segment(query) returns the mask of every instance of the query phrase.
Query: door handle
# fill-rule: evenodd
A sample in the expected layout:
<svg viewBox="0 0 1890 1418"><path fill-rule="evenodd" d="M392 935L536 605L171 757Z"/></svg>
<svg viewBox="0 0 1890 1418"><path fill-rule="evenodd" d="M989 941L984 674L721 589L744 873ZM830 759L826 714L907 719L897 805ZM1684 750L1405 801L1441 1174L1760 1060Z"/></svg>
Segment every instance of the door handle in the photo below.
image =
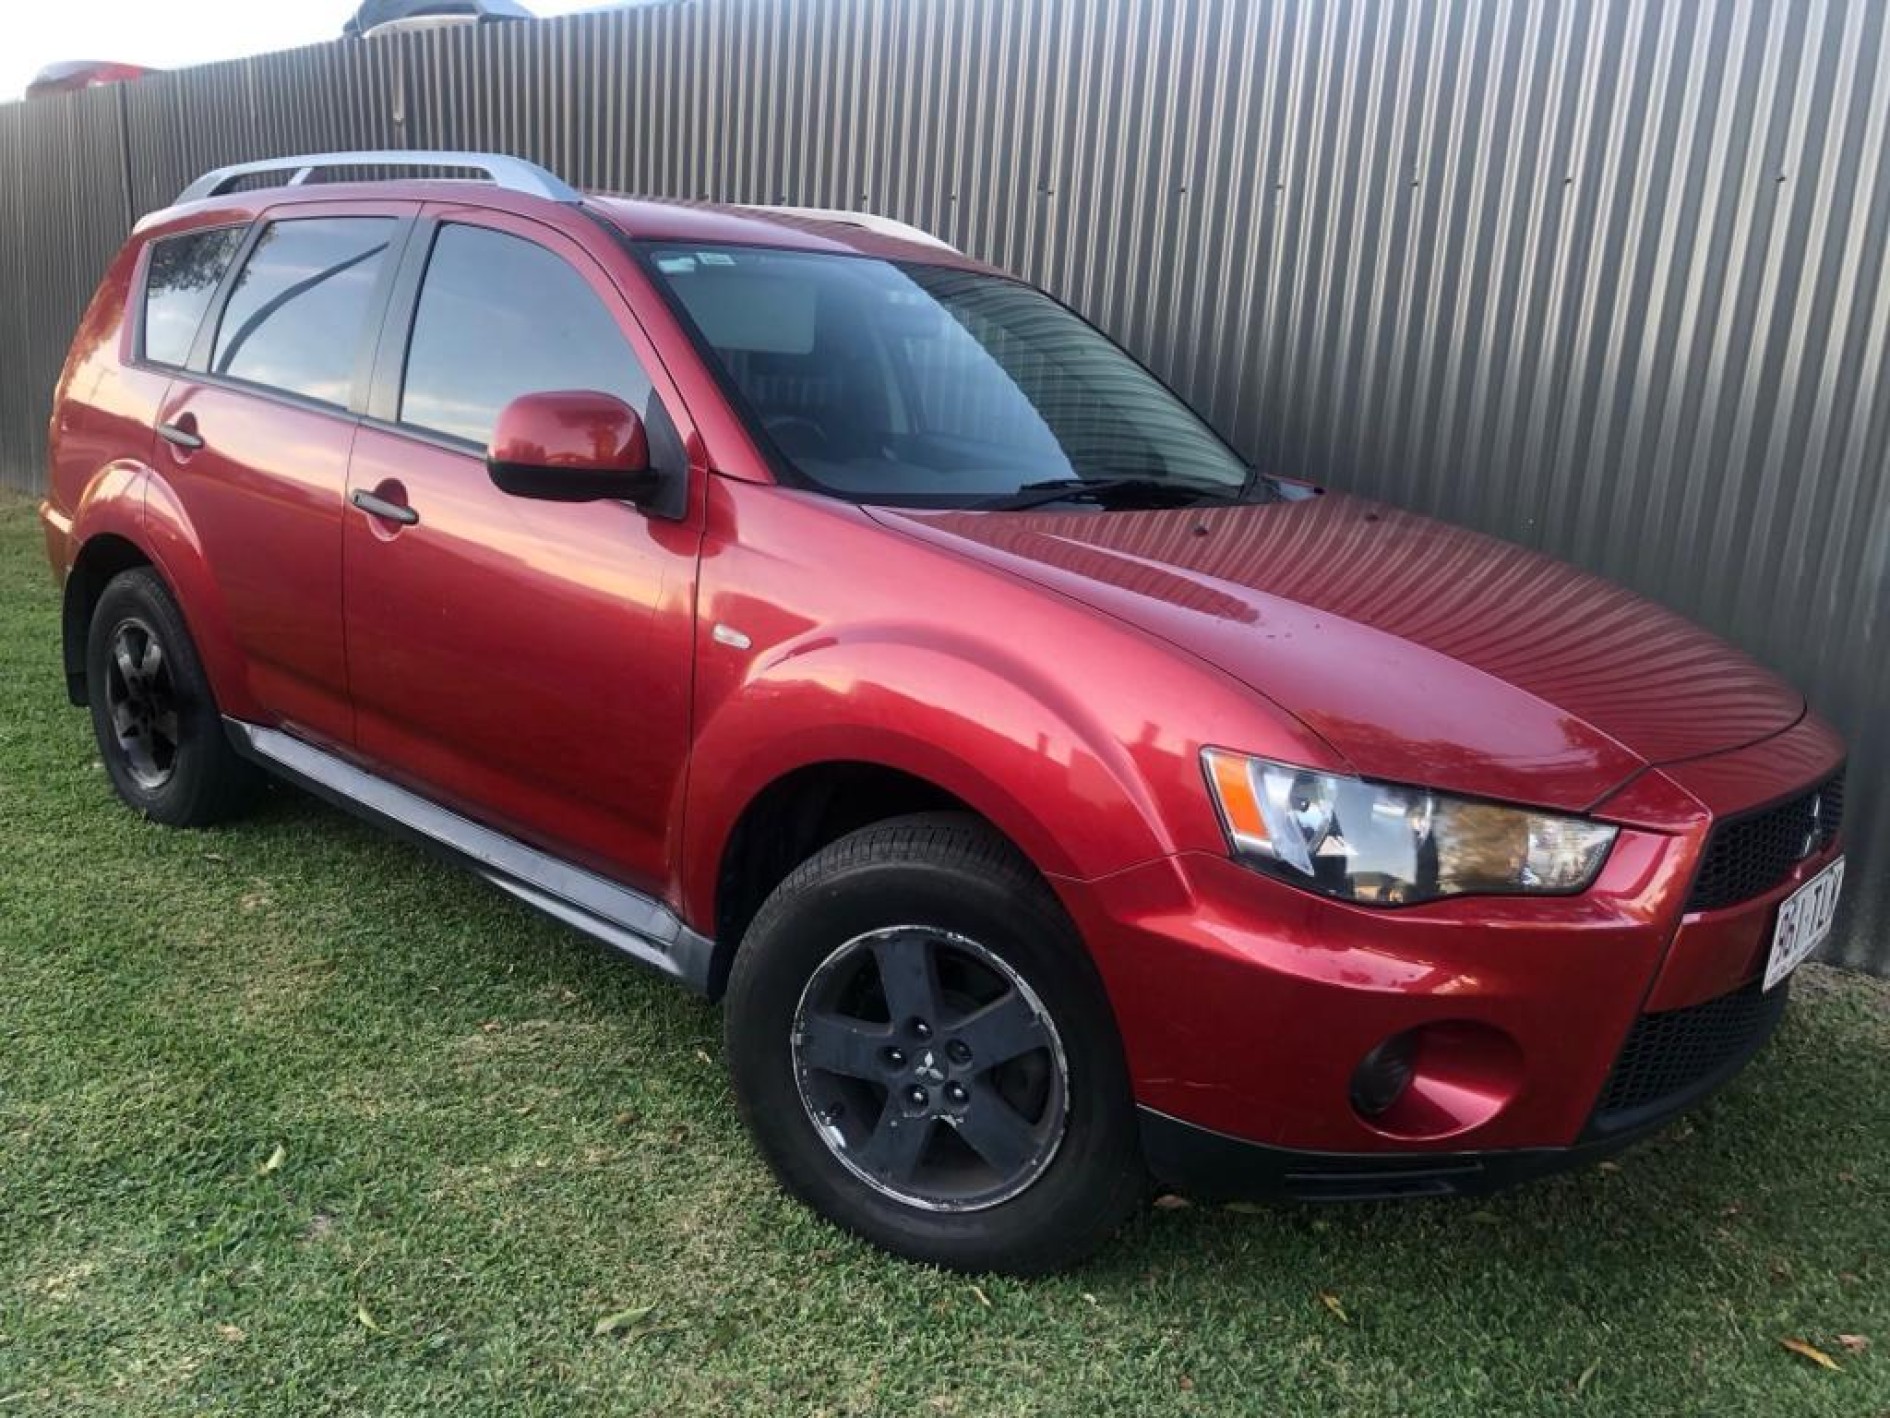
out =
<svg viewBox="0 0 1890 1418"><path fill-rule="evenodd" d="M191 428L175 423L159 423L156 428L156 432L160 438L176 447L189 451L199 450L204 447L204 439Z"/></svg>
<svg viewBox="0 0 1890 1418"><path fill-rule="evenodd" d="M389 501L365 490L356 490L351 495L352 504L373 516L408 526L417 524L420 520L418 512L411 507Z"/></svg>

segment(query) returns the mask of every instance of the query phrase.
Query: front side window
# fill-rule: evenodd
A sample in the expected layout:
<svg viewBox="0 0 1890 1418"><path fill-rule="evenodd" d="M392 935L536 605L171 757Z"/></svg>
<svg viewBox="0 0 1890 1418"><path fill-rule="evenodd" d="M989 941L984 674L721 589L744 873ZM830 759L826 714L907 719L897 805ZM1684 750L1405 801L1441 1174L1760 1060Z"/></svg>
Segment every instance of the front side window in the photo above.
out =
<svg viewBox="0 0 1890 1418"><path fill-rule="evenodd" d="M349 217L289 220L272 224L262 235L241 272L221 316L212 359L213 372L339 406L347 405L356 364L372 306L375 286L398 222L391 218Z"/></svg>
<svg viewBox="0 0 1890 1418"><path fill-rule="evenodd" d="M1195 413L1104 336L1045 295L1013 280L955 268L749 247L705 247L650 243L643 248L650 266L768 445L798 481L851 500L925 506L1032 506L1068 497L1100 505L1162 505L1242 497L1254 481L1246 467Z"/></svg>
<svg viewBox="0 0 1890 1418"><path fill-rule="evenodd" d="M615 395L657 426L650 381L611 314L592 287L562 258L533 242L490 229L454 224L441 227L427 266L409 344L399 417L402 423L485 446L502 407L522 394L558 391L596 391Z"/></svg>
<svg viewBox="0 0 1890 1418"><path fill-rule="evenodd" d="M199 230L159 239L152 244L146 275L142 327L143 358L169 365L184 365L204 314L227 267L241 243L245 228L239 226Z"/></svg>

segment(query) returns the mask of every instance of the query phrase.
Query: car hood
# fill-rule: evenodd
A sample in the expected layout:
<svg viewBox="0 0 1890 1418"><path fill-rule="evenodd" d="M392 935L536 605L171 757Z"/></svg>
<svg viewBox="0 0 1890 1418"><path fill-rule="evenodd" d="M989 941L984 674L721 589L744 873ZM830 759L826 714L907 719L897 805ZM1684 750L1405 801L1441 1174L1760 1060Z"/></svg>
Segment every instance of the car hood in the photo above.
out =
<svg viewBox="0 0 1890 1418"><path fill-rule="evenodd" d="M874 508L871 515L896 530L956 549L1091 605L1183 649L1250 686L1319 734L1362 775L1572 810L1591 807L1644 767L1735 749L1787 729L1806 712L1802 697L1747 656L1657 605L1545 555L1357 497L1323 494L1297 500L1234 507L1114 512L922 512Z"/></svg>

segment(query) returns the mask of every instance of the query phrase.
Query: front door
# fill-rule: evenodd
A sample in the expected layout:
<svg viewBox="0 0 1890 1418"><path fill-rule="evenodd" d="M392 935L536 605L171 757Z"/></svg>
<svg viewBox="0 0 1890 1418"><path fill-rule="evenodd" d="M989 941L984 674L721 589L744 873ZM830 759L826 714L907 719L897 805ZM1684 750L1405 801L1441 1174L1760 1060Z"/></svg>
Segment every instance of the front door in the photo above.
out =
<svg viewBox="0 0 1890 1418"><path fill-rule="evenodd" d="M654 893L669 877L669 826L689 737L694 585L701 527L696 497L679 498L680 517L656 515L622 503L559 504L509 497L490 482L482 457L499 409L521 393L590 388L614 394L644 414L658 470L688 483L674 389L654 386L640 335L610 277L572 241L532 220L489 211L440 209L425 216L408 252L418 283L408 330L397 298L384 352L372 417L359 429L350 464L349 490L403 510L394 518L350 505L343 542L345 627L358 752L381 772L482 822Z"/></svg>

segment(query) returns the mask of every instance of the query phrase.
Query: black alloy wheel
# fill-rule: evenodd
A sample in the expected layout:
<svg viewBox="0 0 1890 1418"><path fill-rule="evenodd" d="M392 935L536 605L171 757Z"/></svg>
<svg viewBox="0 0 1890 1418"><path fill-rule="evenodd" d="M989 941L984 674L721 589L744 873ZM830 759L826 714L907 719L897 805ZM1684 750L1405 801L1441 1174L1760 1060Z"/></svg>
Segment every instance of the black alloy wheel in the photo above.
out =
<svg viewBox="0 0 1890 1418"><path fill-rule="evenodd" d="M105 696L113 737L131 775L140 787L155 793L172 779L183 731L170 667L156 632L142 620L131 616L113 628L106 670Z"/></svg>
<svg viewBox="0 0 1890 1418"><path fill-rule="evenodd" d="M815 971L801 995L791 1035L796 1074L807 1115L834 1156L866 1184L908 1205L940 1211L969 1211L1000 1204L1032 1185L1054 1158L1068 1119L1068 1069L1061 1040L1041 1002L1018 973L990 949L962 935L918 927L892 927L864 934L843 944Z"/></svg>
<svg viewBox="0 0 1890 1418"><path fill-rule="evenodd" d="M841 837L800 864L770 895L739 943L726 998L727 1051L738 1104L759 1148L785 1188L835 1224L901 1256L964 1271L1036 1274L1070 1265L1103 1241L1134 1209L1148 1186L1127 1067L1107 993L1077 930L1046 882L1009 841L970 814L938 812L889 819Z"/></svg>
<svg viewBox="0 0 1890 1418"><path fill-rule="evenodd" d="M239 756L231 744L195 646L173 596L153 568L141 567L119 573L102 590L87 629L85 649L86 690L101 760L119 797L148 819L175 827L206 826L238 814L252 802L263 780L259 769Z"/></svg>

